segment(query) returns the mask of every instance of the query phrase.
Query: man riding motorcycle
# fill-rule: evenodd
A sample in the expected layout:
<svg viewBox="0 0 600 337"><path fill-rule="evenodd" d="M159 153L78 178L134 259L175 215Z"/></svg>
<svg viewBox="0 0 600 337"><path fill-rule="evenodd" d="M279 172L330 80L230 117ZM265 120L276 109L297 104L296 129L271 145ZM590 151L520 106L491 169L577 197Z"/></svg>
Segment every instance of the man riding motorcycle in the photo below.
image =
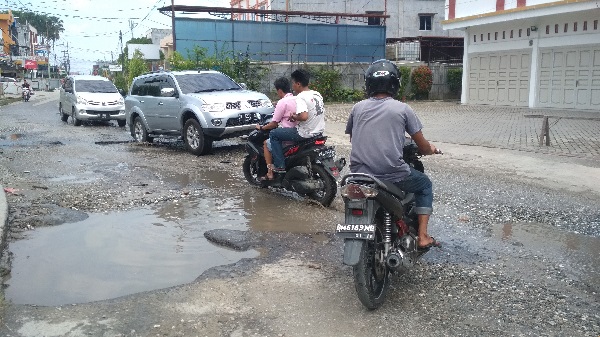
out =
<svg viewBox="0 0 600 337"><path fill-rule="evenodd" d="M378 179L391 182L403 191L415 194L415 211L418 215L418 249L426 249L440 245L437 241L427 233L428 221L433 210L432 206L433 200L432 184L428 176L409 166L403 159L403 149L405 141L405 132L409 134L417 145L420 153L424 155L429 155L440 152L425 139L421 130L423 125L412 109L406 104L394 99L400 88L400 73L398 69L392 62L385 60L378 60L371 64L366 73L366 90L369 98L355 104L348 119L345 133L350 135L350 139L352 146L349 169L353 173L362 173L371 175Z"/></svg>

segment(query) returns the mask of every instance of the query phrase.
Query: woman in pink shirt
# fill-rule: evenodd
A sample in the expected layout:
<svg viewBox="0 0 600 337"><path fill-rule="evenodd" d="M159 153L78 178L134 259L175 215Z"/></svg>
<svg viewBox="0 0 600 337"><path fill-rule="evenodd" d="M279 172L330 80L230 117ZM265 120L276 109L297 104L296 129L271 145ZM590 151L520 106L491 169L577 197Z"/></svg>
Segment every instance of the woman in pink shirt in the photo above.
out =
<svg viewBox="0 0 600 337"><path fill-rule="evenodd" d="M276 105L271 122L263 126L257 125L256 129L263 130L269 130L277 128L280 125L285 128L294 128L299 123L296 121L290 121L289 118L291 115L296 113L296 100L292 93L290 81L286 77L281 77L275 80L274 84L277 94L280 99ZM270 143L268 139L264 143L264 155L268 170L266 177L266 179L272 180L274 177L272 156L270 150Z"/></svg>

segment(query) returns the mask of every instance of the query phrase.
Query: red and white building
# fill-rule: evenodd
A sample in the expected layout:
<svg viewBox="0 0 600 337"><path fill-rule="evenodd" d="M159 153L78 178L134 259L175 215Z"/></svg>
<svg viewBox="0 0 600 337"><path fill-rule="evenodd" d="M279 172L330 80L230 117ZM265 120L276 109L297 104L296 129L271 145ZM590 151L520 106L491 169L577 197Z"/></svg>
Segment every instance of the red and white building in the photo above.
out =
<svg viewBox="0 0 600 337"><path fill-rule="evenodd" d="M544 107L566 109L600 111L600 1L593 0L446 0L446 20L442 22L444 29L459 29L464 31L463 86L461 101L466 104L484 104L540 108Z"/></svg>

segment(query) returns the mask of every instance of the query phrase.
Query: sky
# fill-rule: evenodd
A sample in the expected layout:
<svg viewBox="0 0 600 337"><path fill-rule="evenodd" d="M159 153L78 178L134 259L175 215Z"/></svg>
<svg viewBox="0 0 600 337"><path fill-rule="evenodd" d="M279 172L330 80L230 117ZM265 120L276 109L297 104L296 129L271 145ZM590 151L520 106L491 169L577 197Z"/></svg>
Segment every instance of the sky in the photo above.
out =
<svg viewBox="0 0 600 337"><path fill-rule="evenodd" d="M91 74L93 65L99 60L108 61L116 60L121 51L121 46L119 40L119 30L123 35L123 44L133 37L137 38L142 37L152 28L171 29L171 18L156 9L171 5L171 0L0 0L0 9L26 10L58 17L62 19L65 30L50 52L50 65L59 65L68 49L72 72L79 72L83 74ZM175 5L189 5L219 7L230 7L229 0L174 0ZM195 17L202 17L198 13ZM134 24L132 30L130 24Z"/></svg>

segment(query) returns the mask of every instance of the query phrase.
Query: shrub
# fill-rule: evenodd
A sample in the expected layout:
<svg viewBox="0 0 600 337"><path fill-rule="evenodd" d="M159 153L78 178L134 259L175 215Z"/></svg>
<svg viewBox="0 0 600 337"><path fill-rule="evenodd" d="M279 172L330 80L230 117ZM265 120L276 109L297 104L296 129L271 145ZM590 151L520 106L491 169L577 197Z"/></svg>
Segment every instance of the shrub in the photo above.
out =
<svg viewBox="0 0 600 337"><path fill-rule="evenodd" d="M411 83L412 85L412 90L415 95L416 99L422 99L427 98L432 86L433 82L433 77L432 72L430 68L424 65L422 65L415 69L412 73Z"/></svg>
<svg viewBox="0 0 600 337"><path fill-rule="evenodd" d="M311 78L310 81L310 88L319 92L323 97L324 101L335 101L337 97L340 93L339 91L341 86L341 75L337 70L333 69L323 66L319 67L313 67L309 68Z"/></svg>
<svg viewBox="0 0 600 337"><path fill-rule="evenodd" d="M447 70L447 82L449 86L449 88L452 93L456 94L460 93L460 92L462 88L462 68L452 68Z"/></svg>
<svg viewBox="0 0 600 337"><path fill-rule="evenodd" d="M398 100L402 100L406 98L406 97L409 92L409 87L411 70L410 67L400 66L402 67L399 67L400 74L401 76L400 87L397 98Z"/></svg>

